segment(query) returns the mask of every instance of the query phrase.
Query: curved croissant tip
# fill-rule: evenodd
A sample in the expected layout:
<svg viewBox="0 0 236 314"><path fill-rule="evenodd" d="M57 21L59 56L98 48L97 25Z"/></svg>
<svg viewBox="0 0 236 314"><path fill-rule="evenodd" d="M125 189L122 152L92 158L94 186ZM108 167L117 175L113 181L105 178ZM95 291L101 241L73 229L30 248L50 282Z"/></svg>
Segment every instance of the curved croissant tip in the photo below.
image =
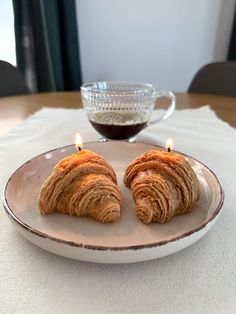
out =
<svg viewBox="0 0 236 314"><path fill-rule="evenodd" d="M110 204L110 205L106 210L107 213L110 213L105 215L107 216L103 217L102 222L108 223L111 222L115 222L120 216L120 205L118 204L112 203L114 204Z"/></svg>
<svg viewBox="0 0 236 314"><path fill-rule="evenodd" d="M143 223L148 224L152 222L153 214L152 210L150 208L146 207L143 205L137 205L137 215L138 217Z"/></svg>

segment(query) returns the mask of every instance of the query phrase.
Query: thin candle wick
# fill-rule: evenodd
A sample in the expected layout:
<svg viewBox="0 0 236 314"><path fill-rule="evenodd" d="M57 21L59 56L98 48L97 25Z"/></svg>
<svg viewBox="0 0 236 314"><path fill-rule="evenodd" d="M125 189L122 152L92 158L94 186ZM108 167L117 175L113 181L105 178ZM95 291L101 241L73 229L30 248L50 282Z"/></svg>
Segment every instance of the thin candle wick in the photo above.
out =
<svg viewBox="0 0 236 314"><path fill-rule="evenodd" d="M171 152L171 148L169 146L167 149L168 152Z"/></svg>
<svg viewBox="0 0 236 314"><path fill-rule="evenodd" d="M83 149L79 146L77 146L77 151L81 151Z"/></svg>

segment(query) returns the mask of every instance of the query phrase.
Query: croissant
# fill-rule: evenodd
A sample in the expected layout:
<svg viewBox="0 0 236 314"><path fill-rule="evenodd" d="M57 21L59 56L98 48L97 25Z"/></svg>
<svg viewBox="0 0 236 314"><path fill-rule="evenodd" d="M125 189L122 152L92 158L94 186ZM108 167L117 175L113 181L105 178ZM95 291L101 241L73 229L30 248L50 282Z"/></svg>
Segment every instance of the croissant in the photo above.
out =
<svg viewBox="0 0 236 314"><path fill-rule="evenodd" d="M65 214L77 216L89 216L100 222L111 222L117 220L120 215L120 207L121 197L119 189L117 185L116 176L113 169L103 157L89 150L82 150L63 159L56 165L52 173L47 179L43 185L39 197L39 208L42 215L50 214L56 211Z"/></svg>
<svg viewBox="0 0 236 314"><path fill-rule="evenodd" d="M130 163L126 169L124 177L124 184L131 189L131 192L136 205L136 210L138 218L144 223L156 222L163 223L167 222L176 215L183 214L190 211L198 201L200 194L198 178L190 165L182 155L176 153L154 150L150 150Z"/></svg>

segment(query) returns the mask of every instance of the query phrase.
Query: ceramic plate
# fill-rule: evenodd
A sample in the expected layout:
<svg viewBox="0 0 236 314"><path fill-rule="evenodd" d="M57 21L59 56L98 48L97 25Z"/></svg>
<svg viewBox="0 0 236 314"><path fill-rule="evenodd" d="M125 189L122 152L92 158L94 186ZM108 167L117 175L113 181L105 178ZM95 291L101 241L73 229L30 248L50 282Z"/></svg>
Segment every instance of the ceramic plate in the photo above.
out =
<svg viewBox="0 0 236 314"><path fill-rule="evenodd" d="M194 169L200 181L201 195L199 202L190 213L175 217L166 224L157 224L153 223L146 225L140 222L136 216L134 203L129 190L123 185L123 178L124 170L130 161L147 150L161 147L145 144L114 141L100 142L85 143L83 148L92 150L104 156L115 169L122 194L121 218L116 222L103 224L86 217L72 217L58 213L43 216L38 212L37 199L43 182L52 171L56 163L61 159L75 151L74 145L58 148L40 155L25 163L9 178L4 191L4 206L11 220L17 229L24 237L38 246L51 252L70 258L86 261L104 263L126 263L150 260L174 253L194 243L208 232L217 220L224 198L222 189L216 176L206 166L190 157L185 156Z"/></svg>

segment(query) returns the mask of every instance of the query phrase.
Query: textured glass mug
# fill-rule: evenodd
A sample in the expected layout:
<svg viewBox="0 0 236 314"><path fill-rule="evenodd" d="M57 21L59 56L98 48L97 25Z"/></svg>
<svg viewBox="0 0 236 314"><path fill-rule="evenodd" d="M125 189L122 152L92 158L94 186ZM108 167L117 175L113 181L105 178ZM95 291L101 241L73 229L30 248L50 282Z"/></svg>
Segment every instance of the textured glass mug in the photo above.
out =
<svg viewBox="0 0 236 314"><path fill-rule="evenodd" d="M102 135L104 140L109 139L122 140L126 139L132 141L140 131L150 125L167 118L174 112L176 103L174 94L169 91L158 91L153 85L144 83L120 82L94 82L82 85L81 88L82 104L87 113L88 118L93 127ZM161 97L165 97L169 98L169 105L166 111L158 118L150 121L151 116L156 100Z"/></svg>

